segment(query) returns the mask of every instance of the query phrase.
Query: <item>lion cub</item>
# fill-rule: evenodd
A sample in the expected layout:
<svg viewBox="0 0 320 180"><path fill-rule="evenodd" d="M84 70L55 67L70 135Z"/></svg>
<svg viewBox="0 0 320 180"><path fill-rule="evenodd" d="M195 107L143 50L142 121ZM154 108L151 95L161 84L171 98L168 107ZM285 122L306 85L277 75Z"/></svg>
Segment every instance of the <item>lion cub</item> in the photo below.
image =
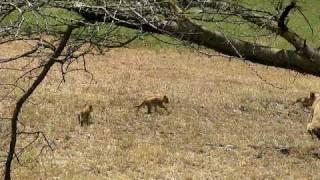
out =
<svg viewBox="0 0 320 180"><path fill-rule="evenodd" d="M148 113L149 114L151 113L151 109L153 105L155 112L157 112L157 106L158 106L165 109L168 112L167 108L164 105L164 103L169 103L168 97L165 95L162 97L154 97L144 100L140 105L136 106L138 111L141 107L142 107L146 106L148 110L147 114Z"/></svg>
<svg viewBox="0 0 320 180"><path fill-rule="evenodd" d="M91 117L90 114L93 110L93 109L92 105L85 105L77 115L78 115L78 120L80 125L83 126L84 124L89 125L90 123L89 121Z"/></svg>
<svg viewBox="0 0 320 180"><path fill-rule="evenodd" d="M317 97L320 97L320 93L314 92L310 92L310 93L309 97L305 97L299 98L293 103L293 105L297 103L301 103L304 107L307 107L312 106Z"/></svg>

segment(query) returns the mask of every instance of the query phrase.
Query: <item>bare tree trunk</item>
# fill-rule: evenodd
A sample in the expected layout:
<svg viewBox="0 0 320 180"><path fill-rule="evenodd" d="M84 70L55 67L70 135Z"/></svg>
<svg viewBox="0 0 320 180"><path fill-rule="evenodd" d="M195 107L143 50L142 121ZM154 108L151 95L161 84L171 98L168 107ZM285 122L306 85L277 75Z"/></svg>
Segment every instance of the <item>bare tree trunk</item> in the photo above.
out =
<svg viewBox="0 0 320 180"><path fill-rule="evenodd" d="M118 25L134 29L142 30L146 32L150 32L164 34L188 41L217 51L227 55L243 58L250 61L273 66L289 69L298 70L298 71L320 76L320 54L317 50L312 48L301 38L295 33L289 30L284 30L279 27L277 21L271 20L253 13L250 10L240 6L238 7L232 5L225 2L217 1L206 1L206 6L223 11L227 11L232 13L241 15L242 18L261 27L265 28L280 35L290 43L296 47L296 51L290 50L279 49L263 46L231 37L219 31L211 31L200 25L194 22L189 18L179 13L179 9L177 6L174 17L168 18L171 20L164 20L151 23L141 15L137 15L136 11L129 12L118 9L117 10L113 17L107 16L106 18L104 9L87 6L78 7L68 4L52 4L52 6L58 7L70 10L78 13L90 22L94 21L105 22L113 22ZM112 9L108 9L109 13L115 11Z"/></svg>
<svg viewBox="0 0 320 180"><path fill-rule="evenodd" d="M289 42L290 44L294 46L299 53L299 55L305 56L306 58L305 60L313 61L316 63L320 64L320 52L316 49L307 44L306 40L302 38L296 33L292 30L287 27L284 22L288 15L291 10L297 8L295 2L291 2L283 11L278 21L276 18L271 16L269 17L264 17L254 12L250 9L241 6L237 4L236 5L231 3L221 1L217 1L207 0L205 3L207 8L211 8L215 11L223 11L231 13L236 15L240 15L245 20L258 26L259 27L264 28L270 31L279 35Z"/></svg>
<svg viewBox="0 0 320 180"><path fill-rule="evenodd" d="M11 166L15 150L17 138L17 123L19 114L23 105L26 101L32 94L40 84L46 76L49 71L54 64L57 57L59 57L67 43L74 28L75 27L69 26L68 27L61 40L58 47L53 54L50 59L45 65L43 69L37 78L33 83L29 89L23 94L17 102L13 114L11 121L11 135L9 151L5 165L4 178L4 180L11 180Z"/></svg>
<svg viewBox="0 0 320 180"><path fill-rule="evenodd" d="M234 56L247 59L253 62L279 67L290 69L298 70L303 72L307 72L316 75L320 76L320 64L307 58L306 56L300 56L296 51L290 50L283 50L262 46L230 37L223 33L218 31L210 31L203 27L192 22L189 18L181 17L178 21L170 23L165 26L165 30L171 32L173 36L210 48L227 55Z"/></svg>

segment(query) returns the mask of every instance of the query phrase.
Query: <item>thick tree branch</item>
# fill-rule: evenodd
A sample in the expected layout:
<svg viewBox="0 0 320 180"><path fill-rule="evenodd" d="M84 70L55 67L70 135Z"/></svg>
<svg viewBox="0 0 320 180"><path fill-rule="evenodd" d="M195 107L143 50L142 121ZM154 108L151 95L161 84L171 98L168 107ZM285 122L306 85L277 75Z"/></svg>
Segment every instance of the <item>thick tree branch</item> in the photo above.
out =
<svg viewBox="0 0 320 180"><path fill-rule="evenodd" d="M250 9L241 6L226 2L218 1L206 0L205 3L206 4L205 9L210 9L214 11L227 12L232 13L260 27L265 28L270 31L279 35L282 37L295 47L298 52L299 50L299 55L305 56L304 61L311 61L320 65L320 52L312 47L306 43L306 40L302 38L296 33L290 29L284 24L285 28L280 21L280 27L278 22L274 17L270 16L261 15ZM291 4L286 7L279 20L284 22L291 9L295 7L295 3ZM205 2L199 2L200 4Z"/></svg>
<svg viewBox="0 0 320 180"><path fill-rule="evenodd" d="M306 72L320 76L320 58L316 58L320 55L306 44L306 42L295 33L290 30L283 32L278 26L277 21L259 15L254 13L248 9L240 6L237 7L228 3L219 1L209 1L211 0L205 2L206 8L212 8L221 11L226 11L241 15L242 18L261 27L264 27L269 30L277 33L286 39L298 49L301 49L302 53L298 53L292 50L283 50L262 46L249 42L229 37L222 32L216 31L211 31L197 24L184 15L177 13L175 17L171 17L169 21L165 19L154 22L151 26L150 23L145 23L141 24L142 20L138 17L125 11L118 10L117 13L114 13L114 17L105 17L105 11L101 8L84 6L87 8L73 6L66 4L60 5L62 4L55 4L55 6L68 9L76 12L85 18L94 14L95 21L100 22L113 22L118 25L140 30L165 34L200 45L213 49L217 51L231 56L242 57L248 60L259 63L269 65ZM123 21L113 21L116 19L119 19ZM112 8L106 11L112 12ZM140 23L139 26L134 25Z"/></svg>

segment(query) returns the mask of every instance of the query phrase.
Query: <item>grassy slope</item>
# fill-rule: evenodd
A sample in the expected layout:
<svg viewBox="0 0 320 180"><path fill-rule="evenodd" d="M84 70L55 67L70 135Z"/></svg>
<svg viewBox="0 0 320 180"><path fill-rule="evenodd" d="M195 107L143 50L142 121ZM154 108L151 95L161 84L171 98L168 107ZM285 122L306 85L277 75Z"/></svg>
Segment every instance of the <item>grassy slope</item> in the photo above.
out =
<svg viewBox="0 0 320 180"><path fill-rule="evenodd" d="M27 167L19 167L15 172L16 179L51 179L58 177L65 179L133 179L149 179L154 178L201 179L217 177L227 177L231 179L242 177L261 178L309 178L319 174L320 162L310 154L318 147L318 143L311 141L305 130L310 117L309 111L289 104L297 98L306 95L310 90L319 90L318 79L312 76L305 76L289 71L257 65L250 65L268 81L288 89L280 90L266 84L242 61L227 61L222 58L208 58L180 49L170 50L167 46L146 38L147 40L133 44L137 47L152 47L154 50L138 49L125 49L112 51L104 56L90 58L88 65L97 82L89 85L90 76L82 73L74 73L67 77L67 82L57 91L56 89L60 80L59 68L54 69L45 82L32 98L34 104L28 104L21 117L26 129L39 129L45 131L50 139L56 142L56 151L39 157L39 161L29 163ZM173 112L169 115L165 113L146 115L141 112L136 114L133 106L141 102L143 97L155 93L167 94L170 99L169 109ZM308 6L306 11L317 35L313 38L300 15L294 13L298 18L288 23L298 27L297 31L315 41L319 39L319 25L316 12L320 3L315 0L308 0L304 5ZM94 124L88 128L81 128L77 125L75 113L82 104L87 102L94 104ZM0 105L0 114L8 117L13 106L5 102ZM19 52L24 46L0 47L2 53ZM17 73L10 74L3 71L0 74L1 83L12 80ZM28 161L36 155L39 149L32 149L25 153L21 160ZM288 146L292 148L288 156L281 154L277 147ZM5 133L8 125L5 121L1 121L0 133Z"/></svg>
<svg viewBox="0 0 320 180"><path fill-rule="evenodd" d="M44 83L32 98L33 104L28 104L22 114L22 121L26 129L39 129L45 131L48 137L56 143L56 150L52 153L48 152L40 157L38 162L32 162L15 170L15 178L20 179L52 179L56 177L64 179L158 179L201 179L223 177L231 179L242 177L259 178L308 178L314 175L319 175L320 162L310 154L318 147L318 143L312 141L305 131L307 123L310 119L310 114L301 107L289 105L295 98L307 95L310 90L319 90L318 79L312 76L296 75L291 71L251 64L267 81L289 89L280 90L266 84L242 61L228 61L222 58L209 58L187 51L160 51L141 49L120 49L111 51L104 56L89 57L88 66L97 81L89 85L90 77L82 73L74 73L69 75L65 84L57 91L57 87L60 79L58 67L52 71ZM143 98L154 93L167 94L170 99L168 107L172 112L169 116L165 112L148 115L140 111L137 115L133 106L139 104ZM75 113L82 104L88 102L94 105L94 124L87 128L80 128L77 123ZM36 155L39 149L32 149L25 153L21 160L28 161ZM291 148L290 155L281 154L277 147L287 146ZM13 74L1 73L0 78L5 81L13 78ZM13 108L9 106L0 113L6 116L9 112L7 108ZM4 49L13 49L11 46Z"/></svg>

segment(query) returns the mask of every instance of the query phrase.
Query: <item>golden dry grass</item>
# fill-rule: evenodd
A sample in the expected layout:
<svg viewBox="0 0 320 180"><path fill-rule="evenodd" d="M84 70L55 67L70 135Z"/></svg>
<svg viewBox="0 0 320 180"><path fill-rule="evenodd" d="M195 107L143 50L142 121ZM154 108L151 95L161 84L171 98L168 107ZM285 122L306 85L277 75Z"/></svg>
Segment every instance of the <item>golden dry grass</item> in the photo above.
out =
<svg viewBox="0 0 320 180"><path fill-rule="evenodd" d="M47 152L24 167L14 164L14 175L16 179L222 179L309 179L320 176L320 162L312 152L319 148L319 142L311 140L306 131L306 125L310 119L310 112L298 106L289 105L297 98L308 95L309 91L316 91L320 89L317 77L298 74L292 71L252 64L249 65L266 80L286 89L277 89L267 84L258 77L247 64L239 60L228 61L222 58L210 58L185 50L116 49L109 52L104 56L87 57L87 65L95 80L91 83L89 74L81 72L75 72L68 75L64 84L57 90L61 78L58 66L54 68L41 86L31 98L32 103L28 103L23 110L21 117L26 129L42 130L55 144L55 152ZM172 112L168 115L163 111L149 115L143 110L136 114L134 106L139 104L149 94L167 94L170 102L167 107ZM75 112L85 103L92 103L94 108L93 118L94 124L88 127L81 128L77 123ZM20 159L24 161L32 160L39 150L40 144L30 149ZM0 112L4 116L9 116L11 106L9 102L2 102ZM14 75L1 70L0 79L4 82L14 79ZM19 148L27 141L19 141ZM74 66L82 66L81 62ZM288 149L289 153L284 152Z"/></svg>

